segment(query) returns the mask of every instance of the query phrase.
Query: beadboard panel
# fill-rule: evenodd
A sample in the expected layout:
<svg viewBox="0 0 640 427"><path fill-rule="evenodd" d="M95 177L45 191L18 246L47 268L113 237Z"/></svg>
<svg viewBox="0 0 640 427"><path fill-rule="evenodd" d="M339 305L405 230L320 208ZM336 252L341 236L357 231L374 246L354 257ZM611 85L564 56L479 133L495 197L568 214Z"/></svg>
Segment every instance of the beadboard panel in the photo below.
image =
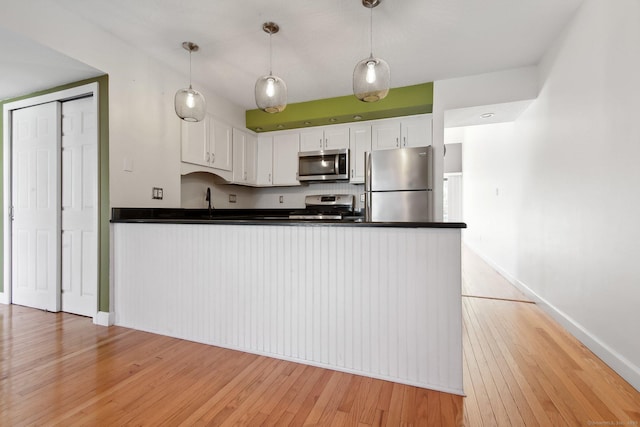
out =
<svg viewBox="0 0 640 427"><path fill-rule="evenodd" d="M186 224L114 224L114 284L116 324L124 326L211 344L458 394L462 394L462 345L460 257L460 229L299 226L269 226Z"/></svg>

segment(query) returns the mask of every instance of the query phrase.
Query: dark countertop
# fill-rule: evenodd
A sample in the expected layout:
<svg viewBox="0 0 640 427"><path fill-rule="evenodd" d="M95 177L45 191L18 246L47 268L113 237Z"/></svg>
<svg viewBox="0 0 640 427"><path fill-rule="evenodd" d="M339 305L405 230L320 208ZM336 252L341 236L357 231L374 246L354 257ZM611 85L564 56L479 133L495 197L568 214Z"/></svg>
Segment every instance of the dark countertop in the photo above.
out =
<svg viewBox="0 0 640 427"><path fill-rule="evenodd" d="M111 223L151 223L182 224L215 224L238 225L276 225L299 226L329 226L374 227L419 228L466 228L466 223L452 222L363 222L363 216L353 216L339 221L331 220L310 220L288 219L292 209L213 209L210 217L207 209L146 208L112 208Z"/></svg>

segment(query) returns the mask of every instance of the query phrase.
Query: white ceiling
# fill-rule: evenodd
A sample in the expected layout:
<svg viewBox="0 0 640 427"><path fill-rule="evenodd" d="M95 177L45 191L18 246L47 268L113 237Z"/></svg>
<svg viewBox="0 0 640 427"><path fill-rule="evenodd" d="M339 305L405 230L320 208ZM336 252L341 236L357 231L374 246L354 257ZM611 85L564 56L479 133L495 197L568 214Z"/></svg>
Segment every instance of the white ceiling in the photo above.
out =
<svg viewBox="0 0 640 427"><path fill-rule="evenodd" d="M290 103L350 94L353 68L356 62L369 54L369 10L363 7L360 0L113 0L49 0L55 2L181 72L188 78L188 53L181 48L181 43L188 40L200 44L201 50L193 55L194 86L203 85L247 109L255 108L253 91L256 78L268 72L268 36L261 29L263 22L272 20L280 25L280 33L273 36L273 72L287 82ZM373 50L375 55L385 59L391 67L392 87L396 87L535 64L571 18L582 0L382 0L381 5L373 10ZM30 67L27 62L15 66ZM3 73L6 63L0 62Z"/></svg>
<svg viewBox="0 0 640 427"><path fill-rule="evenodd" d="M6 30L0 27L0 100L27 94L72 82L100 75L105 73L26 38Z"/></svg>

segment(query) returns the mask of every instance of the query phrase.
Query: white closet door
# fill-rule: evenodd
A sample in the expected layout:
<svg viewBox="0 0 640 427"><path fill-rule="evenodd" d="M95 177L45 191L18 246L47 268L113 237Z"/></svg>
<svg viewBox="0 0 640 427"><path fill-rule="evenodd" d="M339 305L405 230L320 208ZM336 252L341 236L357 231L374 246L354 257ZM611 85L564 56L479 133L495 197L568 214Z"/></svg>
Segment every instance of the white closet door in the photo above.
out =
<svg viewBox="0 0 640 427"><path fill-rule="evenodd" d="M97 312L98 265L97 246L98 242L97 235L97 126L96 109L93 96L62 103L62 311L87 316L94 316Z"/></svg>
<svg viewBox="0 0 640 427"><path fill-rule="evenodd" d="M12 115L12 201L13 211L12 234L12 303L53 311L60 311L60 197L60 103L53 102L14 111Z"/></svg>

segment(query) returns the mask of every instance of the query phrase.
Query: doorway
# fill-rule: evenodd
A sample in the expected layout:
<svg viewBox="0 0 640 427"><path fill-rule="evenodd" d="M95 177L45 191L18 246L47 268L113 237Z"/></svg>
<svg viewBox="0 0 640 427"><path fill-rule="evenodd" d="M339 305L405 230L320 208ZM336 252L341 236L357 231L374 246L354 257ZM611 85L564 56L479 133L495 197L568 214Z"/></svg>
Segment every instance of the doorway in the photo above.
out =
<svg viewBox="0 0 640 427"><path fill-rule="evenodd" d="M9 151L9 173L5 168L5 182L10 182L10 195L4 199L10 203L10 224L4 228L9 234L5 240L5 286L10 290L10 302L49 311L62 311L92 317L98 313L98 255L99 251L98 226L99 220L98 197L98 138L97 85L91 84L32 99L25 104L10 105L9 115L5 107L5 119L10 125L10 143L5 149L5 156Z"/></svg>

